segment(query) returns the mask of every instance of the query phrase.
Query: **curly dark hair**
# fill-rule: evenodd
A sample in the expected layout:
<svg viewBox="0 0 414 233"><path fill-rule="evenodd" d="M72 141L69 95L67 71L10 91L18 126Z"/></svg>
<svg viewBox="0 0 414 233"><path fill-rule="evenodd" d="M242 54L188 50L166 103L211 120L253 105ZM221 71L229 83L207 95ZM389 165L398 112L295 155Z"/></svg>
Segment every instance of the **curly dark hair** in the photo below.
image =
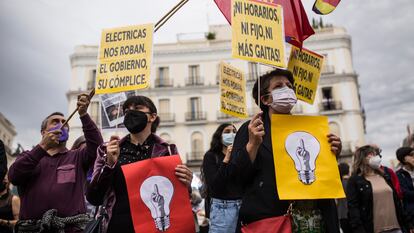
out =
<svg viewBox="0 0 414 233"><path fill-rule="evenodd" d="M210 144L210 148L208 151L216 153L214 154L219 154L221 153L223 149L222 138L222 134L224 129L229 126L233 126L235 130L237 128L233 125L229 123L223 123L217 128L212 137L212 139Z"/></svg>

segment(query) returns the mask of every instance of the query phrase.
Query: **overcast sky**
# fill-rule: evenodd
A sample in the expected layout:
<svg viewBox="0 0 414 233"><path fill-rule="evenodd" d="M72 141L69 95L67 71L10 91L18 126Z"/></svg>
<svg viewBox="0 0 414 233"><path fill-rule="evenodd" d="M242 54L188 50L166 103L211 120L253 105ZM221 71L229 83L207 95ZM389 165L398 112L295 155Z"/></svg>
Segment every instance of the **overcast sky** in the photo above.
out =
<svg viewBox="0 0 414 233"><path fill-rule="evenodd" d="M176 4L179 0L119 0L115 1L99 0L0 0L0 110L16 127L18 134L14 143L20 142L26 150L40 141L39 129L41 120L49 113L56 111L67 113L66 93L68 89L71 75L69 56L73 53L75 45L86 44L98 45L101 31L104 28L155 22ZM410 0L343 0L336 11L324 17L324 21L339 26L344 26L352 37L354 66L359 78L362 103L367 113L367 141L379 144L384 150L386 156L392 156L406 134L406 123L414 123L414 76L412 71L414 66L414 2ZM224 24L226 21L214 4L213 0L190 0L177 14L155 34L155 43L174 42L177 33L206 32L209 24ZM309 19L317 16L311 10L314 0L303 0Z"/></svg>

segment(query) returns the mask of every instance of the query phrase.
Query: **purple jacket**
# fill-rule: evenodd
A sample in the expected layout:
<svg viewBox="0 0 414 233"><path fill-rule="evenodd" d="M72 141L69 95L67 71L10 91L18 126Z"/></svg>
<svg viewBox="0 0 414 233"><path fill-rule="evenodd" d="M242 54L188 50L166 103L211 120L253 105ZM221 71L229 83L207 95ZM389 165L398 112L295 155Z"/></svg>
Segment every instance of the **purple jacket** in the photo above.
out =
<svg viewBox="0 0 414 233"><path fill-rule="evenodd" d="M87 199L91 204L96 205L104 205L107 214L107 218L103 218L103 232L106 232L110 220L112 216L112 209L115 204L116 200L115 192L112 185L112 178L115 166L107 166L105 159L105 151L102 145L98 149L97 157L95 162L94 169L91 182L87 190ZM178 154L177 147L173 144L169 144L159 137L157 135L153 134L155 141L151 154L151 158L159 157L167 155L174 155ZM125 141L127 137L121 138L120 144Z"/></svg>
<svg viewBox="0 0 414 233"><path fill-rule="evenodd" d="M24 220L33 219L41 219L43 214L50 209L57 209L57 215L60 217L67 217L85 213L84 188L87 170L90 168L95 160L97 147L103 142L102 137L97 127L88 114L80 118L83 126L83 130L86 141L86 147L82 149L72 150L65 150L53 156L51 156L43 149L38 145L30 151L26 151L19 155L9 171L9 179L13 184L18 186L21 202L20 219Z"/></svg>

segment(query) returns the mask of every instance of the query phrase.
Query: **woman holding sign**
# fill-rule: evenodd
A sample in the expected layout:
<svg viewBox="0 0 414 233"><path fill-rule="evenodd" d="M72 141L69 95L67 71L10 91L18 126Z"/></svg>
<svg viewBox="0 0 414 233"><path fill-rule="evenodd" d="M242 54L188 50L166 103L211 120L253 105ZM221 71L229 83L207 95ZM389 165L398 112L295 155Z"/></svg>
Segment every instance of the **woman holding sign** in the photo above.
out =
<svg viewBox="0 0 414 233"><path fill-rule="evenodd" d="M288 211L289 207L292 202L279 199L276 183L272 148L271 119L272 114L289 114L297 101L294 89L294 81L292 73L287 70L276 69L260 77L260 89L256 80L252 93L256 103L260 106L262 112L255 115L252 120L243 124L237 133L233 147L232 158L232 169L242 180L245 188L239 216L239 220L242 226L242 232L264 232L277 224L273 220L279 221L275 217L283 216L289 212L293 215L294 223L294 232L339 232L339 226L335 201L331 199L300 201L295 201L293 205L293 212ZM339 156L341 149L341 141L337 136L331 134L327 136L333 152ZM304 147L300 153L306 155L306 151ZM260 90L260 99L257 98Z"/></svg>
<svg viewBox="0 0 414 233"><path fill-rule="evenodd" d="M148 159L158 157L178 154L176 146L168 143L155 134L155 132L160 121L157 115L157 110L151 99L144 96L131 96L123 103L123 112L125 113L124 124L130 133L125 137L121 139L117 136L112 136L110 142L98 148L98 154L95 164L92 179L87 191L87 200L94 205L104 205L106 213L103 222L103 232L114 233L124 232L129 233L135 233L131 212L126 180L121 166ZM153 190L151 197L152 204L156 205L156 211L161 213L163 220L166 214L165 202L167 198L160 194L159 188L156 183L155 185L149 185L151 190ZM175 169L175 176L190 189L192 179L192 172L184 165L178 165ZM158 221L160 216L155 216L154 219L157 227L166 225L165 221ZM147 211L145 208L140 211Z"/></svg>
<svg viewBox="0 0 414 233"><path fill-rule="evenodd" d="M202 175L205 182L204 184L207 190L206 206L207 212L210 207L210 226L209 233L222 233L235 232L241 200L241 196L242 192L240 187L229 174L228 166L231 158L232 145L237 131L235 126L231 124L225 123L218 127L212 137L210 148L204 156L202 168Z"/></svg>

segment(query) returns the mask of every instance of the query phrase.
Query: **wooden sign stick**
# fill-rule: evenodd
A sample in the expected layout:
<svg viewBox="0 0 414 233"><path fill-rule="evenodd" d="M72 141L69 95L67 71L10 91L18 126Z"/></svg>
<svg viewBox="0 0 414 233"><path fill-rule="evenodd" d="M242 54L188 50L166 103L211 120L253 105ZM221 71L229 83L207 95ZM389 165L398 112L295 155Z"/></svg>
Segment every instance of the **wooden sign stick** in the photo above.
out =
<svg viewBox="0 0 414 233"><path fill-rule="evenodd" d="M66 124L67 126L67 124L78 110L79 110L79 106L76 107L76 108L71 114L68 118L60 128L61 130ZM93 90L90 92L88 97L89 101L91 100L95 93L95 89L91 89Z"/></svg>

